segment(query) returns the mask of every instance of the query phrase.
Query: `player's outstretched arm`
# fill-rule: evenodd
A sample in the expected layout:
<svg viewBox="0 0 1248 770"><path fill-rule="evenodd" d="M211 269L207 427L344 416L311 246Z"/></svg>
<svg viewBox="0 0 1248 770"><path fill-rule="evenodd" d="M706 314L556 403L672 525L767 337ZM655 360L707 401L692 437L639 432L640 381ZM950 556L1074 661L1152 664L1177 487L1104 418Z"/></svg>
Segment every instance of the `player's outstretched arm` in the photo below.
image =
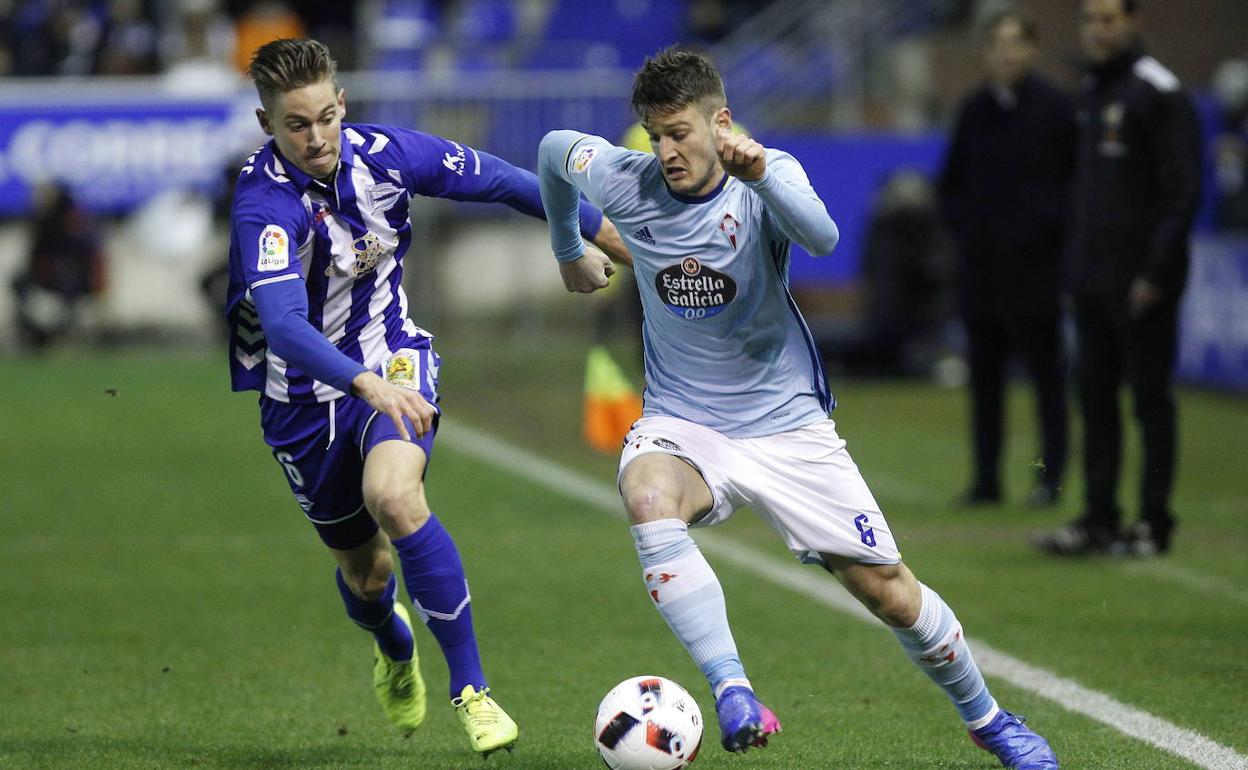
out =
<svg viewBox="0 0 1248 770"><path fill-rule="evenodd" d="M301 371L344 392L348 391L354 378L366 369L363 365L342 353L308 321L308 309L305 283L298 275L291 275L288 279L256 286L250 291L269 348L274 354Z"/></svg>
<svg viewBox="0 0 1248 770"><path fill-rule="evenodd" d="M839 230L815 192L800 165L790 156L782 154L772 163L767 163L766 148L749 137L724 131L717 136L717 149L721 164L727 173L739 178L762 198L770 215L784 234L813 255L820 256L831 253L839 239Z"/></svg>
<svg viewBox="0 0 1248 770"><path fill-rule="evenodd" d="M576 226L579 198L579 189L567 174L565 163L568 153L576 142L586 135L565 130L549 132L543 139L539 148L538 175L542 201L549 227L552 246L565 287L570 291L588 293L607 286L609 277L614 271L609 259L599 251L587 251ZM612 224L609 232L615 230Z"/></svg>
<svg viewBox="0 0 1248 770"><path fill-rule="evenodd" d="M344 392L350 392L363 398L378 412L389 415L405 440L411 439L402 417L410 419L419 437L431 429L435 410L418 391L399 388L389 383L340 351L307 320L306 285L296 275L289 279L257 286L251 292L269 348L274 354L301 371Z"/></svg>

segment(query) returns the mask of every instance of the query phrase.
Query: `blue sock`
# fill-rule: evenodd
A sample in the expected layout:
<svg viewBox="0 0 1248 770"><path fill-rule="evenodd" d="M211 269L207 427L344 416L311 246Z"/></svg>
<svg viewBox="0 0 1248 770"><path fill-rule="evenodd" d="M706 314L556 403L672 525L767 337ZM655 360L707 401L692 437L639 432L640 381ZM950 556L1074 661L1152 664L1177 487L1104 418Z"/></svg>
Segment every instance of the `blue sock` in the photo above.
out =
<svg viewBox="0 0 1248 770"><path fill-rule="evenodd" d="M479 691L487 685L481 664L473 629L470 596L461 560L455 544L436 516L431 514L427 522L415 532L393 541L399 556L405 585L414 607L438 641L449 668L451 698L458 697L464 686L471 685Z"/></svg>
<svg viewBox="0 0 1248 770"><path fill-rule="evenodd" d="M337 584L349 617L358 625L372 633L379 646L386 656L397 661L411 660L414 642L410 631L393 610L397 591L397 580L391 575L384 593L377 601L371 602L358 597L349 589L339 569L335 574Z"/></svg>
<svg viewBox="0 0 1248 770"><path fill-rule="evenodd" d="M724 595L718 579L687 531L687 525L678 519L663 519L631 527L647 589L655 606L706 677L716 698L728 685L750 686L738 654L728 621Z"/></svg>
<svg viewBox="0 0 1248 770"><path fill-rule="evenodd" d="M984 726L998 711L995 699L991 696L981 673L973 659L959 622L953 612L938 594L921 583L922 604L918 621L910 629L892 629L908 655L951 699L963 720L974 730Z"/></svg>

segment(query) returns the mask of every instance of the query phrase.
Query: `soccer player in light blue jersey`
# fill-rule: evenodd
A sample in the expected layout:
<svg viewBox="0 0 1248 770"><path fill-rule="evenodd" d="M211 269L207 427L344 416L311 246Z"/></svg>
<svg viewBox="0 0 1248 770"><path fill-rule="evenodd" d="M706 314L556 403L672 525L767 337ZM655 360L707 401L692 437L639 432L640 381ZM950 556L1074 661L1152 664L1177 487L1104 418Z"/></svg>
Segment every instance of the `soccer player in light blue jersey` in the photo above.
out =
<svg viewBox="0 0 1248 770"><path fill-rule="evenodd" d="M612 220L629 248L644 310L645 388L643 415L626 438L618 480L649 595L666 622L708 679L714 694L723 747L732 752L763 745L781 726L773 713L757 699L737 652L718 579L688 533L688 527L716 524L748 505L776 529L799 560L826 568L895 633L906 653L952 700L976 744L992 752L1007 768L1054 770L1059 764L1046 741L996 704L976 666L957 618L937 593L919 582L902 562L889 526L827 415L834 405L820 358L787 286L790 244L796 242L815 255L829 254L839 238L837 229L796 158L733 133L721 77L702 55L670 49L648 59L633 83L632 106L648 133L655 155L620 149L598 137L565 130L548 133L540 148L539 177L555 255L568 290L590 293L608 283L601 259L584 253L577 222L578 193L582 192Z"/></svg>
<svg viewBox="0 0 1248 770"><path fill-rule="evenodd" d="M233 389L259 391L262 432L302 509L338 562L336 581L349 617L374 635L374 687L388 717L406 732L415 729L425 716L425 694L409 615L398 598L391 550L396 550L410 601L439 644L450 671L450 700L474 750L484 754L514 745L519 728L490 695L474 635L468 585L455 543L428 506L423 481L438 422L438 360L430 334L410 321L401 283L403 260L413 238L408 201L416 195L503 203L530 216L544 216L535 175L459 143L401 128L344 123L345 98L335 81L336 65L327 48L317 41L286 39L260 47L249 67L264 106L256 111L262 128L273 139L248 158L240 173L231 212L230 281L226 311L231 327L230 364ZM583 205L574 226L607 252L627 255L612 226L593 207Z"/></svg>

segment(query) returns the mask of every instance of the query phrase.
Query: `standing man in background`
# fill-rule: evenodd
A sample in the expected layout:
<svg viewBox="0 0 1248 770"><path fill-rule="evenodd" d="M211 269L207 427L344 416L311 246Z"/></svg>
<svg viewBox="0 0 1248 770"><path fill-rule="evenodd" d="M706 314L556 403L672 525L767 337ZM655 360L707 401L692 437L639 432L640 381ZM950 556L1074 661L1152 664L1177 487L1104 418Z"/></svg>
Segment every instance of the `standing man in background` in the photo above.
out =
<svg viewBox="0 0 1248 770"><path fill-rule="evenodd" d="M1042 449L1035 486L1027 501L1043 507L1057 502L1067 454L1067 415L1059 301L1061 254L1065 237L1066 206L1075 150L1074 107L1068 98L1033 71L1038 48L1034 22L1017 10L1003 10L990 18L984 28L986 83L966 97L960 111L940 179L941 208L961 254L958 272L971 378L974 479L959 503L970 505L1000 502L1002 495L999 472L1004 404L1010 351L1020 352L1035 384Z"/></svg>
<svg viewBox="0 0 1248 770"><path fill-rule="evenodd" d="M1085 511L1079 519L1034 541L1039 548L1056 555L1080 555L1122 550L1141 557L1167 552L1176 523L1169 504L1176 466L1176 411L1173 389L1178 309L1188 272L1190 231L1198 204L1201 160L1199 125L1194 106L1175 75L1142 50L1137 0L1083 0L1081 7L1081 41L1090 64L1078 106L1079 146L1074 189L1074 228L1072 236L1072 282L1079 345L1078 382L1084 424ZM1122 434L1119 412L1119 387L1124 378L1129 383L1144 445L1140 520L1120 534L1117 498Z"/></svg>

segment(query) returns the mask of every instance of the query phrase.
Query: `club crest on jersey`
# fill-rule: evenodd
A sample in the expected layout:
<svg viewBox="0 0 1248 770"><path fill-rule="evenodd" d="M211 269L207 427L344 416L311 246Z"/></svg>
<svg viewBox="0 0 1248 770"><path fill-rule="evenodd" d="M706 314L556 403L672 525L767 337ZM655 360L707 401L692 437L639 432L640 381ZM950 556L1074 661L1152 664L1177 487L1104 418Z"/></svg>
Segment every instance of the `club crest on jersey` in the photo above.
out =
<svg viewBox="0 0 1248 770"><path fill-rule="evenodd" d="M414 390L419 390L419 383L417 377L417 366L415 357L410 351L405 349L393 355L386 360L384 370L386 380L394 386Z"/></svg>
<svg viewBox="0 0 1248 770"><path fill-rule="evenodd" d="M659 271L654 280L657 293L668 310L678 317L688 320L697 320L713 316L723 311L736 296L738 289L734 280L729 276L704 265L696 257L688 256L676 265L672 265Z"/></svg>
<svg viewBox="0 0 1248 770"><path fill-rule="evenodd" d="M289 264L289 238L283 228L274 224L268 224L263 230L259 237L258 248L257 270L263 272L269 272L281 270L287 268Z"/></svg>
<svg viewBox="0 0 1248 770"><path fill-rule="evenodd" d="M571 166L574 173L583 173L589 167L597 153L596 147L584 147L578 151L572 162Z"/></svg>
<svg viewBox="0 0 1248 770"><path fill-rule="evenodd" d="M325 270L325 276L330 277L344 277L349 276L357 278L375 269L378 263L393 250L393 245L389 245L373 232L370 231L352 241L352 249L351 260L346 267L342 267L343 257L338 257L331 261Z"/></svg>
<svg viewBox="0 0 1248 770"><path fill-rule="evenodd" d="M736 249L737 245L737 236L740 226L740 222L730 213L725 213L719 224L719 229L728 239L733 248Z"/></svg>
<svg viewBox="0 0 1248 770"><path fill-rule="evenodd" d="M366 201L371 211L375 213L390 209L400 197L403 191L399 186L386 182L366 188Z"/></svg>

